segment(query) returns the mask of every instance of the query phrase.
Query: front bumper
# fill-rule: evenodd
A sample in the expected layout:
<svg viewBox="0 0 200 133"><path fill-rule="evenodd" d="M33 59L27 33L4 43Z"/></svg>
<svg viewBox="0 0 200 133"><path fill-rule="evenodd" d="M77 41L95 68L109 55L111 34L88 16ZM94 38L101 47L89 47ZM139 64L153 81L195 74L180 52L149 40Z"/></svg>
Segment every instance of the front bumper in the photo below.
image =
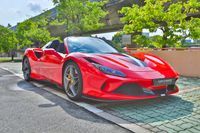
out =
<svg viewBox="0 0 200 133"><path fill-rule="evenodd" d="M143 94L139 95L128 95L113 93L106 93L102 92L100 93L96 91L92 91L88 94L90 95L86 95L84 96L90 99L94 99L102 101L124 101L135 100L150 99L160 97L171 95L177 93L179 90L177 86L175 86L174 90L168 91L164 93L159 93L159 91L162 92L164 92L162 91L166 89L154 90L158 93L150 95Z"/></svg>
<svg viewBox="0 0 200 133"><path fill-rule="evenodd" d="M103 101L122 101L131 100L148 99L165 96L173 94L178 92L179 91L178 86L174 85L162 86L154 86L153 83L153 79L140 79L126 78L122 78L114 76L110 76L102 77L98 75L93 75L92 79L88 74L89 77L88 82L83 84L85 85L84 90L84 96L88 98L95 99ZM177 80L177 77L171 77L172 78L176 78ZM170 78L169 77L165 77L168 78Z"/></svg>

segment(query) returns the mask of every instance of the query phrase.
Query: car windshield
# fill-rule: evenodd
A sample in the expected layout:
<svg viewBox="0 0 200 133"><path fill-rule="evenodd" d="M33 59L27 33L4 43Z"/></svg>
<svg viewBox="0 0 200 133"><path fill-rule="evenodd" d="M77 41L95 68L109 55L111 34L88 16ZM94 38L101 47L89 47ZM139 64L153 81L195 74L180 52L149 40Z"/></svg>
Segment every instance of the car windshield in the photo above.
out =
<svg viewBox="0 0 200 133"><path fill-rule="evenodd" d="M110 45L113 45L109 42L105 40L97 38L89 37L69 37L68 40L68 48L70 53L76 52L91 53L118 53L118 52L115 48Z"/></svg>

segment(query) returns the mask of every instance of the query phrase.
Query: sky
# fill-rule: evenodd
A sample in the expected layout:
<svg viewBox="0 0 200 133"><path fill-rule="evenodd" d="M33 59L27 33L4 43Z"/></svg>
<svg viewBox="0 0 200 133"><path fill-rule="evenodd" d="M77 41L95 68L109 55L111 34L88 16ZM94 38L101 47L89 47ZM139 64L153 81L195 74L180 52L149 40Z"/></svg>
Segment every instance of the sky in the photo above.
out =
<svg viewBox="0 0 200 133"><path fill-rule="evenodd" d="M100 37L104 37L108 40L112 40L112 38L118 31L114 32L104 33L96 34L92 34L92 36L93 36L96 37L94 36Z"/></svg>
<svg viewBox="0 0 200 133"><path fill-rule="evenodd" d="M102 33L98 34L94 34L91 36L104 37L109 40L112 40L112 37L118 32L120 31L115 31L117 32ZM149 34L147 35L149 36L162 35L162 31L158 29L156 32L154 32L150 33L149 30L145 29L144 28L143 33Z"/></svg>
<svg viewBox="0 0 200 133"><path fill-rule="evenodd" d="M31 17L33 17L41 13L45 10L46 10L50 9L54 7L52 0L0 0L0 25L7 26L8 24L8 23L12 25L13 26L17 24L19 22L21 22Z"/></svg>
<svg viewBox="0 0 200 133"><path fill-rule="evenodd" d="M0 0L0 25L7 26L9 22L12 26L15 26L18 22L22 22L27 19L38 15L45 11L54 7L52 0ZM109 40L112 40L113 35L117 33L115 32L109 32L111 33L95 34L92 36L105 37ZM150 36L158 34L162 34L161 31L157 31L157 32L148 34L150 35ZM149 33L148 32L147 30L142 31L145 32Z"/></svg>
<svg viewBox="0 0 200 133"><path fill-rule="evenodd" d="M0 0L0 25L7 26L9 22L9 24L13 25L11 26L15 26L18 22L22 22L27 19L38 15L44 11L50 9L54 7L52 0ZM112 36L117 32L110 32L112 33L98 34L96 35L100 37L105 37L110 40L112 39Z"/></svg>

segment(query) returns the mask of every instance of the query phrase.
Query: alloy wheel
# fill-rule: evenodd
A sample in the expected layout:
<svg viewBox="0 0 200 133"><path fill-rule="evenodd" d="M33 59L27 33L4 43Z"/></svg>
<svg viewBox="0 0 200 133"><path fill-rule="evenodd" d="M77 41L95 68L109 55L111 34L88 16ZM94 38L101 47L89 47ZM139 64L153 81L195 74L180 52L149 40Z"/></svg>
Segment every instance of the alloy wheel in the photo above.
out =
<svg viewBox="0 0 200 133"><path fill-rule="evenodd" d="M80 82L80 77L77 69L74 65L70 64L69 66L68 64L64 72L64 87L65 91L70 98L73 98L76 97L79 93L80 86L79 88Z"/></svg>
<svg viewBox="0 0 200 133"><path fill-rule="evenodd" d="M28 59L29 58L25 58L23 62L23 73L24 79L28 81L29 79L30 81L30 73L31 69L30 71L30 65Z"/></svg>

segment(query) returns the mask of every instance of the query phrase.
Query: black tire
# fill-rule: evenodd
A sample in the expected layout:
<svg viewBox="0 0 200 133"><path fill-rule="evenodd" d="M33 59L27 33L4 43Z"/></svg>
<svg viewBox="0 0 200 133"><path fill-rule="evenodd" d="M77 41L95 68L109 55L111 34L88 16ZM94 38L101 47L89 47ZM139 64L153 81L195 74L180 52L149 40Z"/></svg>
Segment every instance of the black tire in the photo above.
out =
<svg viewBox="0 0 200 133"><path fill-rule="evenodd" d="M23 60L22 65L22 69L24 78L26 81L30 81L32 79L30 78L31 70L30 63L28 58L26 56Z"/></svg>
<svg viewBox="0 0 200 133"><path fill-rule="evenodd" d="M71 61L72 62L68 62L64 67L63 74L63 87L65 92L69 99L76 101L80 100L82 95L83 86L82 75L79 67L76 63Z"/></svg>

